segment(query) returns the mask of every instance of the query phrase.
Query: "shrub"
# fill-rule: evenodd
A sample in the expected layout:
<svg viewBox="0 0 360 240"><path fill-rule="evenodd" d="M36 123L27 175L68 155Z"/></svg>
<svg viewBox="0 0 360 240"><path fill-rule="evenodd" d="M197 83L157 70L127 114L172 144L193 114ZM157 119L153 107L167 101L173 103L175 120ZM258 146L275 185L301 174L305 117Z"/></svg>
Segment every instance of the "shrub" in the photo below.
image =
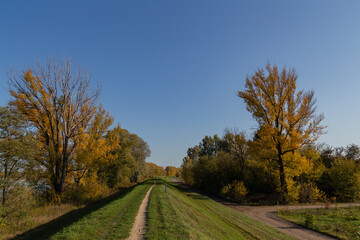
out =
<svg viewBox="0 0 360 240"><path fill-rule="evenodd" d="M247 190L243 182L241 181L236 181L233 183L232 194L232 198L237 201L241 201L245 200L245 198L247 194Z"/></svg>
<svg viewBox="0 0 360 240"><path fill-rule="evenodd" d="M356 172L356 166L355 162L351 160L341 159L337 159L332 166L332 168L323 173L319 181L319 185L320 189L324 191L329 197L335 197L339 201L353 201L359 198L360 190L360 182L359 173Z"/></svg>
<svg viewBox="0 0 360 240"><path fill-rule="evenodd" d="M108 195L110 193L110 189L104 184L99 183L95 176L88 176L86 180L82 183L78 184L74 184L68 192L66 192L65 200L79 205L84 204L91 203L89 202L95 201L103 197Z"/></svg>
<svg viewBox="0 0 360 240"><path fill-rule="evenodd" d="M227 196L231 190L232 187L231 184L227 184L229 185L224 186L221 190L220 194L223 196Z"/></svg>
<svg viewBox="0 0 360 240"><path fill-rule="evenodd" d="M314 215L312 214L307 214L305 218L305 226L308 227L313 227L315 224L315 220L316 220Z"/></svg>
<svg viewBox="0 0 360 240"><path fill-rule="evenodd" d="M325 193L318 189L316 185L313 183L309 182L307 183L302 183L300 184L299 193L299 202L303 203L307 203L306 202L312 203L320 201L325 201L326 197L325 198Z"/></svg>
<svg viewBox="0 0 360 240"><path fill-rule="evenodd" d="M230 184L228 184L222 188L220 194L232 200L241 202L244 201L247 194L247 189L242 181L240 181L236 180Z"/></svg>
<svg viewBox="0 0 360 240"><path fill-rule="evenodd" d="M7 203L4 207L2 205L0 208L0 233L4 234L13 234L20 230L21 228L25 227L29 227L33 225L30 215L31 211L35 205L35 201L31 192L27 186L17 185L12 189L12 194L8 196Z"/></svg>

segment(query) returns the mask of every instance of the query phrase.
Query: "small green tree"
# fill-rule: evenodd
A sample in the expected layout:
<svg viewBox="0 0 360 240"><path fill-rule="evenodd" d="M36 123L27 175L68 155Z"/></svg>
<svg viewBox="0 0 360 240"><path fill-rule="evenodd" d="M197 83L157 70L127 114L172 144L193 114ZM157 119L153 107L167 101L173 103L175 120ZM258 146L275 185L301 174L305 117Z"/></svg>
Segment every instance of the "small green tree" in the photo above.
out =
<svg viewBox="0 0 360 240"><path fill-rule="evenodd" d="M1 202L2 206L5 210L8 202L7 200L10 199L11 195L17 191L24 180L29 171L29 169L34 167L36 154L38 146L33 134L28 129L28 124L24 117L16 111L8 107L0 107L0 174Z"/></svg>

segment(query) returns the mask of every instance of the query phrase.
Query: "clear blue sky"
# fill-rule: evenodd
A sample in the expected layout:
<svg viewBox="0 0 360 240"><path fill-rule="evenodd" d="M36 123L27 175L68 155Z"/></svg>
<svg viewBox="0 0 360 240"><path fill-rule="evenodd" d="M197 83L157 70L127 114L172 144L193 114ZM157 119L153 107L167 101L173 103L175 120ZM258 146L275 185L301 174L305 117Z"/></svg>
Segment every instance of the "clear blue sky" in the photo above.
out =
<svg viewBox="0 0 360 240"><path fill-rule="evenodd" d="M104 1L0 1L0 104L5 105L9 99L6 70L12 67L20 69L34 62L35 58L45 59L49 56L60 58L64 55L71 57L74 62L91 70L93 83L101 82L103 86L101 100L104 106L123 127L137 134L150 144L152 155L149 161L163 166L174 165L179 167L188 147L196 145L205 135L222 134L225 127L237 127L250 133L256 125L242 102L236 95L238 90L243 89L246 75L254 73L257 67L264 67L267 62L281 66L295 67L299 75L298 87L302 89L314 89L318 103L318 112L325 114L328 133L319 140L334 146L345 146L351 143L360 144L360 74L360 1L290 1L286 0L262 1Z"/></svg>

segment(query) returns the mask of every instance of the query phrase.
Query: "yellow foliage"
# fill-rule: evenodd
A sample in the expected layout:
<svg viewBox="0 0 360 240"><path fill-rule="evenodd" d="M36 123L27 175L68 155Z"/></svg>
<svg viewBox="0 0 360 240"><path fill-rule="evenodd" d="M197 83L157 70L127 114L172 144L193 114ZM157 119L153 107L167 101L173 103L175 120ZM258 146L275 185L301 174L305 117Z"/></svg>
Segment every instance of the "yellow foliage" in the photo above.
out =
<svg viewBox="0 0 360 240"><path fill-rule="evenodd" d="M221 189L220 193L221 195L229 198L236 201L243 201L248 193L246 188L243 182L241 181L236 180L230 184L228 184Z"/></svg>
<svg viewBox="0 0 360 240"><path fill-rule="evenodd" d="M167 177L168 176L178 176L180 173L180 168L172 167L174 166L167 166L165 169Z"/></svg>
<svg viewBox="0 0 360 240"><path fill-rule="evenodd" d="M296 156L296 151L302 146L312 143L317 140L318 136L323 133L324 126L320 125L324 115L315 115L316 105L315 107L314 91L296 91L296 86L297 76L294 69L287 71L285 67L280 73L276 66L271 67L269 63L266 68L268 74L266 76L264 70L260 69L253 75L246 78L246 89L238 92L238 96L243 99L246 105L246 109L251 113L254 119L258 122L259 126L255 139L251 145L257 149L261 149L258 154L264 159L268 159L275 162L278 166L281 186L281 192L284 197L288 192L286 178L287 180L286 171L295 176L300 174L304 169L310 167L301 164L309 165L303 158ZM284 170L290 166L291 170Z"/></svg>

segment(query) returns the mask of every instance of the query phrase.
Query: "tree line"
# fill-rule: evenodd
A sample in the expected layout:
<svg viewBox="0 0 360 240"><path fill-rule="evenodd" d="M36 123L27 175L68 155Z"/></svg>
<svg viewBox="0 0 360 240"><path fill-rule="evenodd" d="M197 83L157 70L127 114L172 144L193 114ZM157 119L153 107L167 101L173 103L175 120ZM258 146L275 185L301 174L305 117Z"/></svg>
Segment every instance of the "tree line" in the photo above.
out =
<svg viewBox="0 0 360 240"><path fill-rule="evenodd" d="M165 169L155 164L146 162L151 152L148 144L139 136L123 128L118 124L113 126L114 118L104 108L99 101L100 89L92 91L90 87L90 75L88 71L75 67L68 58L61 61L50 59L45 64L38 62L33 67L28 67L21 71L14 71L9 73L9 85L12 98L8 105L0 108L0 226L11 225L11 219L25 215L29 212L29 209L42 204L58 204L66 202L81 204L87 203L109 195L120 188L129 186L145 179L166 174Z"/></svg>
<svg viewBox="0 0 360 240"><path fill-rule="evenodd" d="M309 202L335 200L340 201L353 201L359 199L360 188L359 147L353 143L345 148L333 148L329 146L317 144L317 140L320 135L325 133L325 127L322 123L324 114L316 114L316 101L313 91L298 90L296 84L298 77L295 70L283 68L280 72L276 65L272 66L268 64L265 69L259 69L252 75L247 77L244 91L238 91L238 95L244 102L248 110L257 124L256 130L249 136L242 132L235 130L226 130L224 136L205 136L199 144L188 149L187 156L183 159L182 173L185 183L189 184L213 194L217 194L233 200L255 202L267 201L274 202L279 201L284 203L293 202Z"/></svg>

